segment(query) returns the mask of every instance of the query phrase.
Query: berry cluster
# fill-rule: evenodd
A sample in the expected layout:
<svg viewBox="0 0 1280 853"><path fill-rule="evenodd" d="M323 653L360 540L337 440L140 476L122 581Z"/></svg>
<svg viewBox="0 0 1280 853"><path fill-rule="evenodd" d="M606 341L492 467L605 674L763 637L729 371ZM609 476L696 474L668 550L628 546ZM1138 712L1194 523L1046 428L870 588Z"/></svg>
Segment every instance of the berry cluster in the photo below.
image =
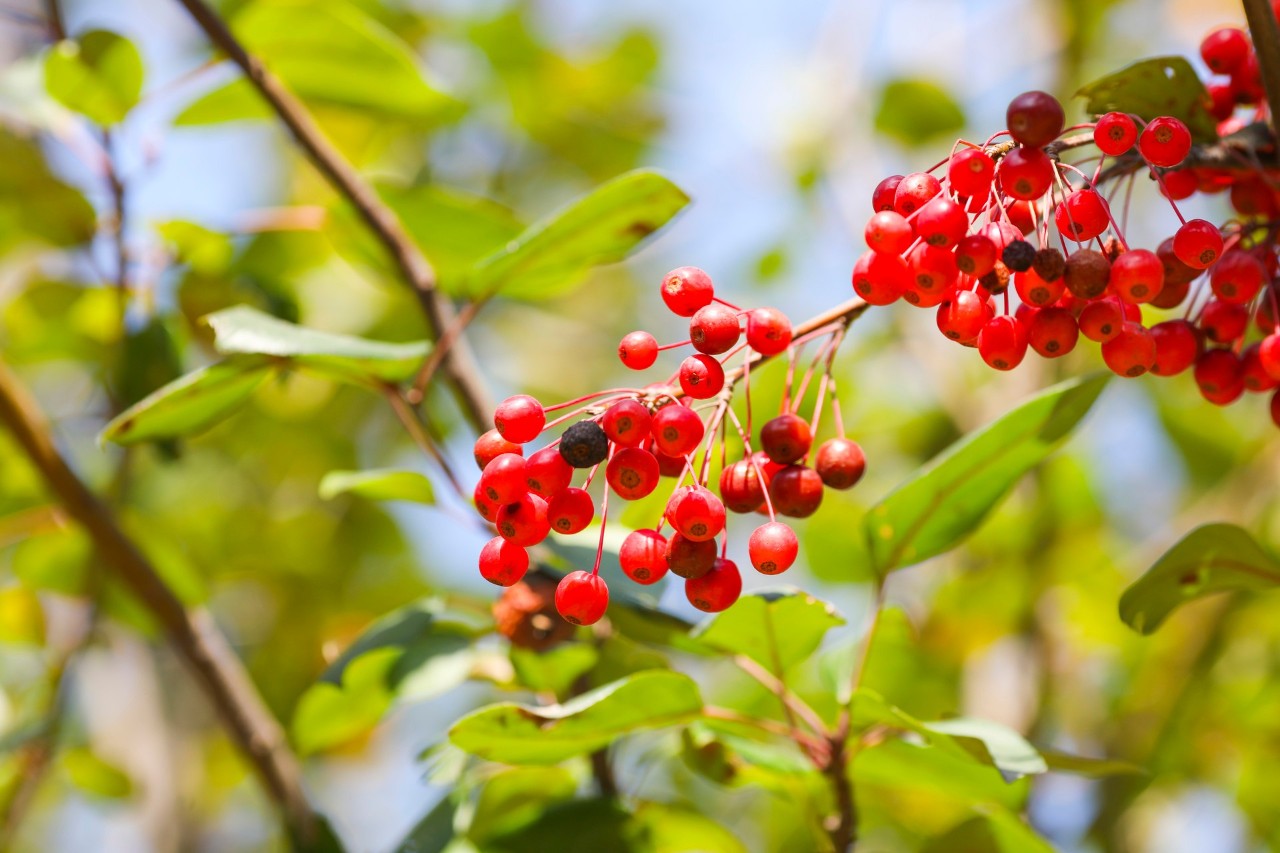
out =
<svg viewBox="0 0 1280 853"><path fill-rule="evenodd" d="M886 178L872 192L873 213L864 231L869 250L855 262L853 290L873 306L903 300L920 308L936 308L937 329L947 338L976 349L988 366L1005 371L1019 366L1029 348L1045 358L1060 358L1075 348L1081 336L1099 344L1105 365L1120 376L1173 375L1190 370L1203 397L1223 406L1250 392L1271 392L1271 417L1280 426L1280 351L1277 234L1280 229L1280 191L1256 161L1207 165L1196 157L1191 131L1180 118L1111 112L1090 123L1064 129L1064 109L1053 96L1035 90L1015 97L1007 109L1007 128L981 144L959 141L949 156L930 171ZM1200 47L1206 64L1226 79L1207 84L1220 137L1245 132L1245 122L1266 115L1258 66L1247 32L1233 27L1210 32ZM1180 225L1155 251L1130 245L1124 235L1129 189L1120 221L1111 212L1118 191L1140 173L1148 174L1168 200ZM1194 194L1226 191L1236 215L1219 225L1183 216L1176 203ZM1063 154L1082 148L1098 152L1073 164L1063 161ZM1143 315L1147 311L1181 309L1181 316Z"/></svg>
<svg viewBox="0 0 1280 853"><path fill-rule="evenodd" d="M866 462L859 444L845 437L830 367L847 325L847 318L798 332L776 308L743 310L716 297L711 278L700 269L685 266L664 276L660 296L672 313L689 319L689 340L661 346L648 331L626 334L617 350L624 365L637 371L653 367L661 351L687 346L695 350L666 381L641 388L608 389L550 407L525 394L506 399L494 410L495 429L477 439L474 458L482 471L473 499L481 517L495 525L498 534L480 551L480 574L497 585L510 586L522 580L530 564L529 550L553 532L568 535L583 531L596 516L596 499L589 489L602 465L605 485L600 488L601 537L594 569L573 571L562 579L555 593L555 607L568 622L583 625L599 621L608 606L608 588L599 573L610 494L631 502L653 494L665 476L676 481L656 526L631 531L620 546L620 568L637 584L653 584L670 572L684 579L688 601L701 610L718 613L739 598L743 582L737 564L727 557L727 513L762 513L770 519L751 532L747 554L752 568L767 575L785 572L799 552L796 534L778 515L803 519L819 508L825 488L848 489L862 477ZM781 413L761 426L753 452L749 383L752 365L785 352L790 358ZM830 399L837 436L813 447L826 399ZM561 425L568 425L559 436L526 457L523 446ZM806 345L819 344L813 362L797 381L796 362ZM813 381L817 382L812 416L806 420L797 411ZM743 420L730 404L740 382L747 403ZM719 480L712 484L710 474L716 443L719 447ZM728 461L731 427L742 458ZM574 485L579 470L586 471L582 485ZM726 373L726 362L742 361ZM547 413L566 412L549 421Z"/></svg>

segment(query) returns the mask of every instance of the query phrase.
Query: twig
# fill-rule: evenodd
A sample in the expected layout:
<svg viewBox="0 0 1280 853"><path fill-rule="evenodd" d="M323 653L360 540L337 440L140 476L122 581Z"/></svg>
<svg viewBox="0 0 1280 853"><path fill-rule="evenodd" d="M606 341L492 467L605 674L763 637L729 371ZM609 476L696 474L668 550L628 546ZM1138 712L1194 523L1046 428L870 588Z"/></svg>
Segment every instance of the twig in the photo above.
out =
<svg viewBox="0 0 1280 853"><path fill-rule="evenodd" d="M465 499L469 496L447 461L428 433L418 411L406 401L399 388L393 385L387 385L383 392L397 417L415 443L437 463L455 492Z"/></svg>
<svg viewBox="0 0 1280 853"><path fill-rule="evenodd" d="M201 0L178 0L214 45L236 63L289 130L299 145L330 184L353 205L360 216L387 251L407 285L414 291L434 338L438 342L456 315L452 304L438 290L435 270L410 237L395 214L326 137L305 107L257 58L248 53L217 14ZM492 408L473 356L464 339L458 339L445 353L443 366L458 397L463 412L474 428L481 431Z"/></svg>
<svg viewBox="0 0 1280 853"><path fill-rule="evenodd" d="M118 310L122 331L124 326L128 307L129 293L128 258L126 235L127 220L126 187L120 176L113 143L114 137L109 129L103 128L102 139L105 156L105 174L112 205L113 224L112 233L116 264L114 283L117 295Z"/></svg>
<svg viewBox="0 0 1280 853"><path fill-rule="evenodd" d="M45 4L48 29L53 38L58 41L64 40L67 36L65 24L60 5L59 0L46 0Z"/></svg>
<svg viewBox="0 0 1280 853"><path fill-rule="evenodd" d="M753 659L744 655L735 655L733 661L738 667L776 695L788 711L792 713L816 734L825 734L827 730L825 723L813 708L793 693L775 676Z"/></svg>
<svg viewBox="0 0 1280 853"><path fill-rule="evenodd" d="M1243 0L1243 5L1259 66L1270 115L1269 123L1274 133L1280 112L1280 28L1269 0Z"/></svg>
<svg viewBox="0 0 1280 853"><path fill-rule="evenodd" d="M102 566L116 574L155 618L211 700L229 734L259 776L271 797L279 804L293 836L305 842L315 837L317 819L305 798L298 761L288 747L282 729L266 707L249 676L206 610L186 609L139 548L122 531L110 509L86 487L54 445L48 422L31 396L4 363L0 361L0 417L70 517L83 527L97 550Z"/></svg>
<svg viewBox="0 0 1280 853"><path fill-rule="evenodd" d="M442 335L438 338L433 349L421 367L405 394L406 401L413 405L418 405L423 401L432 380L442 364L446 353L454 346L477 315L484 302L478 300L467 303L453 319Z"/></svg>

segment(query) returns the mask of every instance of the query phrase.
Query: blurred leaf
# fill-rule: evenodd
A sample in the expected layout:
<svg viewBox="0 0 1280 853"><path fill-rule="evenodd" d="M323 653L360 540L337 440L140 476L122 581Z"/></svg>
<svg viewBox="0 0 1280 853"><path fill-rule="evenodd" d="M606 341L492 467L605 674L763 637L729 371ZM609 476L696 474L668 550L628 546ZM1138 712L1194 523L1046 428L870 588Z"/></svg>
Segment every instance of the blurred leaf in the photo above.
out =
<svg viewBox="0 0 1280 853"><path fill-rule="evenodd" d="M284 321L245 305L238 305L208 315L205 320L214 332L216 349L223 354L250 354L289 359L293 363L339 381L365 383L371 378L387 382L398 382L412 377L431 348L427 342L391 343L314 330Z"/></svg>
<svg viewBox="0 0 1280 853"><path fill-rule="evenodd" d="M382 116L428 124L451 119L461 111L462 104L432 87L413 50L389 30L349 3L333 0L320 4L304 0L255 0L232 19L232 29L249 52L261 57L269 70L280 78L305 101L363 110ZM177 125L195 125L266 117L260 98L243 79L238 79L194 101L174 120Z"/></svg>
<svg viewBox="0 0 1280 853"><path fill-rule="evenodd" d="M100 29L80 35L76 40L61 40L47 54L44 67L46 88L52 97L70 109L84 115L99 125L110 126L119 123L136 104L141 93L144 73L142 57L131 41L117 34Z"/></svg>
<svg viewBox="0 0 1280 853"><path fill-rule="evenodd" d="M597 853L604 850L613 853L745 853L746 848L724 828L709 818L682 807L643 802L630 813L614 800L599 798L552 805L531 823L514 832L489 838L484 848L487 853L521 853L553 850L557 853Z"/></svg>
<svg viewBox="0 0 1280 853"><path fill-rule="evenodd" d="M153 315L140 327L127 329L122 344L122 350L115 378L115 392L118 404L129 407L181 375L181 360L175 340L164 320L159 315Z"/></svg>
<svg viewBox="0 0 1280 853"><path fill-rule="evenodd" d="M922 79L901 78L887 81L881 89L874 121L876 130L908 146L925 144L942 135L956 133L964 127L965 117L960 106L945 88L934 82Z"/></svg>
<svg viewBox="0 0 1280 853"><path fill-rule="evenodd" d="M170 220L156 225L156 231L172 249L177 261L185 264L193 270L206 275L217 275L225 272L230 264L234 255L234 247L228 235L208 229L196 223L182 220Z"/></svg>
<svg viewBox="0 0 1280 853"><path fill-rule="evenodd" d="M59 527L41 535L32 536L18 543L12 555L12 573L27 586L35 590L47 590L73 596L83 594L86 588L90 562L93 552L92 545L86 534L76 527Z"/></svg>
<svg viewBox="0 0 1280 853"><path fill-rule="evenodd" d="M539 692L547 691L559 696L567 694L576 680L593 668L601 657L592 645L580 643L567 643L543 652L537 652L512 646L510 650L510 659L514 668L517 682L528 689Z"/></svg>
<svg viewBox="0 0 1280 853"><path fill-rule="evenodd" d="M36 594L25 586L17 585L0 589L0 643L31 645L42 645L45 637L45 626L44 611Z"/></svg>
<svg viewBox="0 0 1280 853"><path fill-rule="evenodd" d="M971 433L926 465L869 511L863 520L873 565L880 576L951 549L973 531L1020 478L1052 452L1087 413L1108 380L1109 374L1097 374L1061 383L1036 396L985 427Z"/></svg>
<svg viewBox="0 0 1280 853"><path fill-rule="evenodd" d="M489 779L481 790L471 818L467 835L468 839L482 848L492 839L515 833L536 821L550 804L572 800L578 786L572 772L560 767L523 767L503 770Z"/></svg>
<svg viewBox="0 0 1280 853"><path fill-rule="evenodd" d="M1070 754L1052 750L1040 749L1040 753L1047 765L1050 772L1070 773L1091 778L1101 778L1124 775L1148 775L1148 771L1138 765L1117 759L1095 758Z"/></svg>
<svg viewBox="0 0 1280 853"><path fill-rule="evenodd" d="M770 591L757 591L743 595L734 606L707 619L696 629L693 636L708 646L732 654L746 655L776 675L782 675L786 669L806 659L816 651L827 631L846 622L831 605L794 588Z"/></svg>
<svg viewBox="0 0 1280 853"><path fill-rule="evenodd" d="M1120 601L1120 617L1128 625L1143 635L1155 631L1175 609L1185 603L1214 593L1234 591L1266 591L1280 586L1280 561L1268 553L1242 528L1228 524L1210 524L1196 528L1171 548L1137 581L1125 591Z"/></svg>
<svg viewBox="0 0 1280 853"><path fill-rule="evenodd" d="M81 244L92 238L96 227L96 212L79 190L55 177L50 170L38 145L33 141L20 137L6 128L0 127L0 249L24 238L30 238L59 247Z"/></svg>
<svg viewBox="0 0 1280 853"><path fill-rule="evenodd" d="M1045 773L1048 768L1044 759L1035 748L1018 733L1007 727L991 721L973 718L958 717L924 724L928 730L952 736L963 746L984 762L995 766L1009 780L1025 775Z"/></svg>
<svg viewBox="0 0 1280 853"><path fill-rule="evenodd" d="M443 853L454 839L454 818L457 809L451 797L446 794L430 811L420 819L396 848L394 853Z"/></svg>
<svg viewBox="0 0 1280 853"><path fill-rule="evenodd" d="M440 639L446 640L445 646L456 648L456 639L472 639L492 629L489 623L479 624L445 608L442 602L432 597L391 612L373 623L326 668L320 679L336 685L341 684L346 666L357 657L375 649L393 648L403 653L403 658L391 672L391 684L396 684L417 664L438 647Z"/></svg>
<svg viewBox="0 0 1280 853"><path fill-rule="evenodd" d="M1116 111L1136 114L1147 121L1166 114L1181 119L1189 128L1195 141L1205 143L1217 140L1216 122L1210 113L1211 100L1197 72L1185 58L1178 56L1165 56L1140 61L1082 87L1075 95L1086 99L1086 111L1095 115Z"/></svg>
<svg viewBox="0 0 1280 853"><path fill-rule="evenodd" d="M511 764L551 764L604 747L623 735L641 730L678 724L695 718L703 707L696 684L687 676L673 671L647 670L612 683L558 705L532 706L507 703L485 707L463 717L450 728L449 739L454 745L481 758Z"/></svg>
<svg viewBox="0 0 1280 853"><path fill-rule="evenodd" d="M344 745L370 732L378 723L392 702L392 694L388 683L390 671L400 657L400 650L392 648L377 648L356 657L343 669L341 685L323 681L316 683L303 694L296 707L291 726L292 737L300 754L305 756Z"/></svg>
<svg viewBox="0 0 1280 853"><path fill-rule="evenodd" d="M325 475L318 486L318 494L322 499L329 500L341 494L350 493L374 500L400 500L430 505L435 503L434 491L430 480L420 472L389 469L372 469L360 471L332 471Z"/></svg>
<svg viewBox="0 0 1280 853"><path fill-rule="evenodd" d="M189 373L155 391L114 418L103 429L99 439L127 445L149 440L173 438L195 434L213 425L228 416L243 403L273 369L269 360L256 357L240 357L227 360Z"/></svg>
<svg viewBox="0 0 1280 853"><path fill-rule="evenodd" d="M1053 853L1054 848L1021 819L1007 809L996 806L983 805L976 808L982 815L958 825L941 836L934 838L923 848L922 853Z"/></svg>
<svg viewBox="0 0 1280 853"><path fill-rule="evenodd" d="M60 757L61 765L71 782L81 791L99 798L110 800L119 800L127 798L133 793L133 784L130 778L123 770L99 757L85 746L65 750Z"/></svg>
<svg viewBox="0 0 1280 853"><path fill-rule="evenodd" d="M936 792L963 803L997 803L1009 808L1019 808L1025 795L1024 783L1009 785L991 768L980 764L962 750L939 748L931 744L918 744L899 739L890 739L859 751L851 761L855 789L863 796L869 795L872 787L915 793L922 791Z"/></svg>
<svg viewBox="0 0 1280 853"><path fill-rule="evenodd" d="M479 263L464 283L465 295L473 298L498 292L510 298L541 299L564 294L578 284L590 267L621 261L648 236L659 229L688 204L690 198L664 176L649 170L636 170L613 179L525 230L502 250Z"/></svg>

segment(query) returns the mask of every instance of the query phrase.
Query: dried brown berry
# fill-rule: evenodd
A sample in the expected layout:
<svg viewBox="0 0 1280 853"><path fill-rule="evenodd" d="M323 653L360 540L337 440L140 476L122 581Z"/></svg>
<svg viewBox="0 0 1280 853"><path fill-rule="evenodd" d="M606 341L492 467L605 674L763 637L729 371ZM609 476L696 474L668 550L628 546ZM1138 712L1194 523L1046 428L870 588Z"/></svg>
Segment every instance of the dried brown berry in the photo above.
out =
<svg viewBox="0 0 1280 853"><path fill-rule="evenodd" d="M1001 261L997 260L992 270L980 278L980 284L990 293L994 295L1002 293L1008 288L1010 281L1010 271Z"/></svg>
<svg viewBox="0 0 1280 853"><path fill-rule="evenodd" d="M555 608L556 582L543 575L530 572L521 581L506 589L492 608L498 633L504 636L515 646L543 652L573 636L574 626L560 618Z"/></svg>
<svg viewBox="0 0 1280 853"><path fill-rule="evenodd" d="M1064 277L1067 288L1073 295L1086 300L1097 298L1106 291L1110 272L1110 262L1100 253L1090 249L1081 249L1074 252L1066 259Z"/></svg>
<svg viewBox="0 0 1280 853"><path fill-rule="evenodd" d="M1048 247L1037 251L1033 260L1032 269L1046 282L1056 281L1062 276L1065 270L1065 260L1059 249Z"/></svg>

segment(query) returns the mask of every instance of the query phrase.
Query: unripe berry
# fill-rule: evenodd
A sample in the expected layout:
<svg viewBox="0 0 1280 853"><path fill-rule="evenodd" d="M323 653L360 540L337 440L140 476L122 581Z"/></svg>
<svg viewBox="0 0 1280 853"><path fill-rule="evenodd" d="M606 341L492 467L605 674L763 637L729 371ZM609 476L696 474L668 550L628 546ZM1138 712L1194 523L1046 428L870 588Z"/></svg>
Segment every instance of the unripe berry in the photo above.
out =
<svg viewBox="0 0 1280 853"><path fill-rule="evenodd" d="M1024 145L1039 148L1054 140L1063 130L1065 118L1064 111L1061 104L1053 95L1040 91L1030 91L1019 95L1010 102L1006 113L1007 126L1013 138Z"/></svg>
<svg viewBox="0 0 1280 853"><path fill-rule="evenodd" d="M494 424L499 433L508 440L518 444L523 444L533 440L541 433L546 421L545 413L541 404L533 397L526 395L515 395L504 400L496 409L494 415Z"/></svg>
<svg viewBox="0 0 1280 853"><path fill-rule="evenodd" d="M690 317L700 308L712 302L714 295L714 287L711 279L704 271L696 267L686 266L671 271L664 277L661 287L661 296L668 309L679 316Z"/></svg>
<svg viewBox="0 0 1280 853"><path fill-rule="evenodd" d="M824 442L819 448L815 458L814 468L824 485L839 490L849 489L860 480L865 472L866 462L865 455L858 442L845 438L831 438Z"/></svg>
<svg viewBox="0 0 1280 853"><path fill-rule="evenodd" d="M605 581L596 574L580 570L569 573L561 580L556 589L555 600L556 609L565 620L576 625L589 625L599 621L606 611L609 603L608 589Z"/></svg>
<svg viewBox="0 0 1280 853"><path fill-rule="evenodd" d="M646 585L653 584L662 578L668 571L665 552L668 540L655 530L645 529L632 531L624 540L619 551L620 567L627 576L638 583Z"/></svg>
<svg viewBox="0 0 1280 853"><path fill-rule="evenodd" d="M710 571L700 577L687 580L685 584L686 596L692 605L702 611L712 613L721 612L733 604L742 592L742 580L736 564L729 560L717 558Z"/></svg>
<svg viewBox="0 0 1280 853"><path fill-rule="evenodd" d="M798 542L794 532L789 526L781 522L769 522L757 528L751 534L748 545L749 558L753 567L762 574L773 575L782 573L793 565L798 554Z"/></svg>
<svg viewBox="0 0 1280 853"><path fill-rule="evenodd" d="M765 423L761 430L760 438L761 448L772 462L784 465L795 462L807 455L812 443L812 435L808 422L794 414L784 413Z"/></svg>
<svg viewBox="0 0 1280 853"><path fill-rule="evenodd" d="M525 549L501 537L496 537L485 544L479 555L479 570L482 577L494 584L505 587L511 586L523 578L529 567L530 562L528 554Z"/></svg>

